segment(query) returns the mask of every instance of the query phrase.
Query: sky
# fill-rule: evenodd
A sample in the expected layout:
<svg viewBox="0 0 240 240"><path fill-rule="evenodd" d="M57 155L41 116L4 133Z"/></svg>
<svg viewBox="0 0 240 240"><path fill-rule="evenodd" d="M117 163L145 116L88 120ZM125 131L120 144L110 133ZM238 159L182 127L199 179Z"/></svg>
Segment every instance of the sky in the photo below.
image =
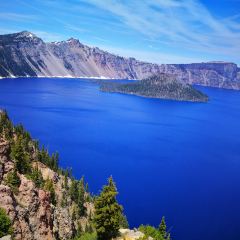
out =
<svg viewBox="0 0 240 240"><path fill-rule="evenodd" d="M81 42L90 46L96 46L104 50L126 57L134 57L140 60L157 63L185 63L215 61L223 61L234 62L240 65L240 0L126 0L0 0L0 34L6 34L26 30L32 32L47 42L67 40L72 37L79 39Z"/></svg>

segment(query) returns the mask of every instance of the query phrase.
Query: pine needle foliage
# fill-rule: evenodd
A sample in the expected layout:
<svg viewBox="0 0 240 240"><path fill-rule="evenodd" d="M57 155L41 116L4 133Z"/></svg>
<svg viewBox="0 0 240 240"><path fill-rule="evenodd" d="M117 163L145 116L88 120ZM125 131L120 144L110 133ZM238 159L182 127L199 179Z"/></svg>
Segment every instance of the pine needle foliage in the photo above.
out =
<svg viewBox="0 0 240 240"><path fill-rule="evenodd" d="M108 180L108 185L104 186L103 187L102 191L99 196L95 199L95 214L94 221L97 234L98 238L98 240L110 240L118 236L120 227L120 218L123 209L121 205L119 205L116 198L117 194L118 194L117 189L112 177L111 176Z"/></svg>

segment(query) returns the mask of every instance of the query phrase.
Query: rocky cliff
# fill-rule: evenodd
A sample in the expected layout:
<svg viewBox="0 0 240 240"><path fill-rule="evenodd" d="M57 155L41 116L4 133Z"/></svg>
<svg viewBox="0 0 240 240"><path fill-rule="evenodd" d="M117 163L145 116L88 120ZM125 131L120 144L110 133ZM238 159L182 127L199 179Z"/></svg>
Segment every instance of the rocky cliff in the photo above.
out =
<svg viewBox="0 0 240 240"><path fill-rule="evenodd" d="M38 141L32 139L29 133L24 129L22 125L13 125L6 112L0 110L0 240L66 240L80 240L87 239L96 240L103 236L101 239L123 240L136 240L140 239L153 240L171 240L169 231L167 229L164 216L162 219L158 228L147 225L141 225L138 229L130 230L128 224L127 219L123 212L123 207L119 205L116 198L117 192L116 186L111 176L108 180L108 185L103 186L102 190L99 196L90 194L83 178L76 180L72 175L70 170L61 169L58 164L58 154L49 154L45 147L40 147Z"/></svg>
<svg viewBox="0 0 240 240"><path fill-rule="evenodd" d="M72 38L66 41L49 43L46 43L35 35L26 31L19 33L0 35L0 77L23 76L43 76L82 77L101 77L127 79L142 79L160 73L174 74L180 79L189 84L197 84L207 86L234 89L240 89L240 70L235 63L221 62L195 63L191 64L155 64L139 61L133 58L124 58L101 50L95 47L89 47Z"/></svg>
<svg viewBox="0 0 240 240"><path fill-rule="evenodd" d="M37 145L19 128L12 127L11 123L4 113L0 112L0 117L0 178L0 207L6 210L7 215L10 217L14 231L13 235L15 240L52 239L72 239L80 229L82 230L89 226L89 222L94 208L92 203L86 200L84 204L86 211L84 216L80 216L76 210L78 207L76 202L72 200L69 193L72 183L72 179L54 171L48 166L39 161L43 160L39 151L36 147ZM28 148L27 152L20 155L23 146ZM23 161L28 161L30 167L27 171L26 164L23 166ZM14 157L17 153L21 159L19 163ZM46 189L46 183L51 183L52 189ZM54 193L55 201L52 201L52 193ZM23 154L27 158L22 158ZM33 176L34 169L36 170Z"/></svg>

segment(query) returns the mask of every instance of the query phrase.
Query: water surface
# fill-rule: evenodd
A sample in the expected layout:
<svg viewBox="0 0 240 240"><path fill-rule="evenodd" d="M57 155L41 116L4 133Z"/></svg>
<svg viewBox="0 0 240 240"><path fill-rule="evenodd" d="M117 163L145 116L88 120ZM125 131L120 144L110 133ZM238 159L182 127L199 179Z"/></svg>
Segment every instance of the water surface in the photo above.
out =
<svg viewBox="0 0 240 240"><path fill-rule="evenodd" d="M99 92L97 84L92 81L73 79L23 79L5 79L0 81L0 107L6 109L15 123L23 123L33 136L49 147L51 151L57 150L60 154L60 165L64 167L72 167L74 176L79 177L84 174L92 191L97 193L108 177L112 174L120 192L119 201L123 204L131 226L137 226L141 223L158 225L163 214L165 216L169 227L175 240L240 240L240 104L240 92L234 91L209 88L199 88L210 96L210 103L192 103L169 101L117 94Z"/></svg>

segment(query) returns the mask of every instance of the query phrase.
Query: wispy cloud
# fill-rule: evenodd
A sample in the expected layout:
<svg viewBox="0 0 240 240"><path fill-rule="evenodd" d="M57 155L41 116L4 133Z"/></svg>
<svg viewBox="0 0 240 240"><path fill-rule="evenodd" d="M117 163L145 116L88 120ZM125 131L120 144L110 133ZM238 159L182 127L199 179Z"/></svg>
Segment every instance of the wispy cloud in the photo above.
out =
<svg viewBox="0 0 240 240"><path fill-rule="evenodd" d="M43 39L44 41L49 42L60 41L64 39L66 37L60 34L51 32L51 33L45 31L41 31L32 29L32 31L30 28L30 31L37 35L39 37Z"/></svg>
<svg viewBox="0 0 240 240"><path fill-rule="evenodd" d="M153 62L187 62L201 60L217 60L234 61L240 64L240 46L239 42L240 36L240 14L235 13L231 16L220 17L218 10L211 12L207 7L212 4L204 5L202 0L85 0L76 0L72 1L66 0L34 0L30 1L20 0L10 0L17 3L18 8L8 8L7 0L5 9L0 10L0 26L5 28L3 32L12 32L7 29L29 30L34 32L46 41L56 41L67 39L72 36L78 38L86 44L95 45L103 44L105 48L125 56L131 56ZM240 0L229 0L229 6L236 3Z"/></svg>
<svg viewBox="0 0 240 240"><path fill-rule="evenodd" d="M19 21L27 21L36 20L37 18L37 16L33 15L22 14L9 12L3 12L5 13L0 13L0 19L3 20Z"/></svg>
<svg viewBox="0 0 240 240"><path fill-rule="evenodd" d="M90 32L90 31L84 28L72 25L73 24L67 24L63 22L64 27L69 30L75 31L79 33L83 33Z"/></svg>
<svg viewBox="0 0 240 240"><path fill-rule="evenodd" d="M165 53L143 50L140 51L127 48L124 48L112 47L108 45L101 44L97 46L102 49L112 53L117 54L120 56L129 57L133 57L139 60L145 61L153 63L189 63L207 61L206 59L194 57L187 57L176 54Z"/></svg>
<svg viewBox="0 0 240 240"><path fill-rule="evenodd" d="M148 37L149 40L162 40L169 45L176 47L182 47L190 50L207 52L216 54L220 52L237 56L240 51L240 46L239 42L240 36L240 24L236 20L237 16L227 19L219 19L213 16L209 10L198 0L156 0L140 1L136 0L128 1L107 0L103 1L99 0L87 0L87 2L93 4L94 6L109 12L118 17L121 22L144 35Z"/></svg>

